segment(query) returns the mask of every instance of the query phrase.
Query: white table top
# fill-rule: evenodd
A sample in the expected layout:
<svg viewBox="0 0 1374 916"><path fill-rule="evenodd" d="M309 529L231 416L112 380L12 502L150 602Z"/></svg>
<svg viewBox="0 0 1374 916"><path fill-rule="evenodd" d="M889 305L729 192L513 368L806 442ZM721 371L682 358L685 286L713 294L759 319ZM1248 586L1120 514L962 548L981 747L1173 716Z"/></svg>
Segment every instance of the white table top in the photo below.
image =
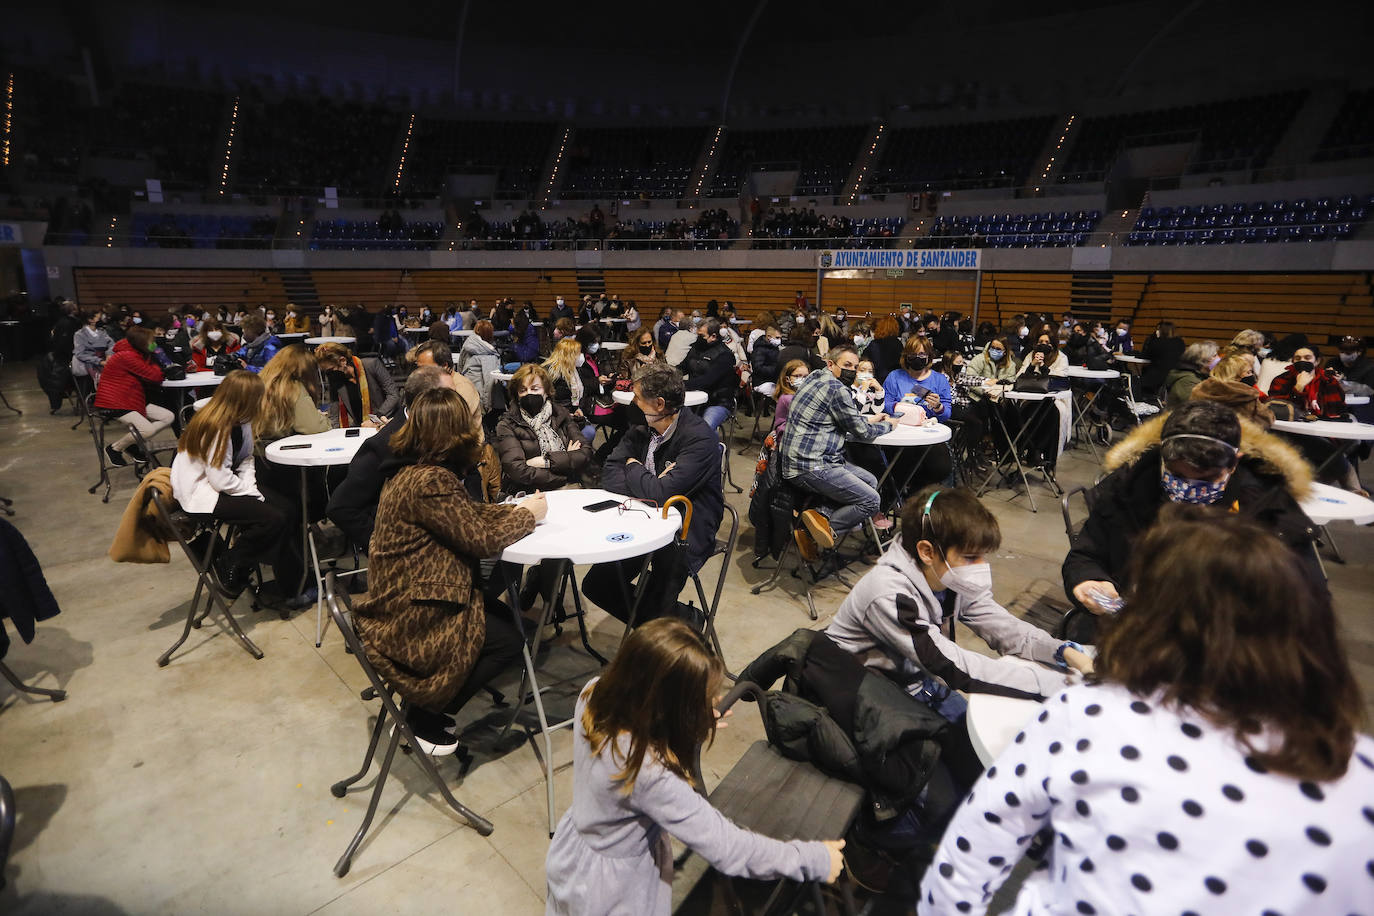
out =
<svg viewBox="0 0 1374 916"><path fill-rule="evenodd" d="M213 371L206 370L201 372L188 373L185 379L177 380L164 380L160 387L172 389L183 389L201 387L211 387L219 385L225 376L216 375Z"/></svg>
<svg viewBox="0 0 1374 916"><path fill-rule="evenodd" d="M1351 521L1358 525L1366 525L1374 523L1374 501L1349 491L1321 483L1312 483L1313 493L1299 504L1314 524L1325 525L1333 521Z"/></svg>
<svg viewBox="0 0 1374 916"><path fill-rule="evenodd" d="M730 320L734 324L747 325L751 325L755 322L751 319L743 319L735 318Z"/></svg>
<svg viewBox="0 0 1374 916"><path fill-rule="evenodd" d="M1348 406L1364 406L1369 404L1371 399L1369 396L1350 395L1346 395L1345 402Z"/></svg>
<svg viewBox="0 0 1374 916"><path fill-rule="evenodd" d="M291 332L289 333L278 333L274 335L280 340L297 341L303 341L310 335L306 332Z"/></svg>
<svg viewBox="0 0 1374 916"><path fill-rule="evenodd" d="M705 391L685 391L684 407L692 407L704 405L708 399ZM613 399L617 404L628 405L633 401L633 392L616 390L612 395Z"/></svg>
<svg viewBox="0 0 1374 916"><path fill-rule="evenodd" d="M1086 367L1070 365L1064 371L1065 375L1072 378L1106 380L1119 378L1121 374L1119 371L1110 369L1100 370L1093 370Z"/></svg>
<svg viewBox="0 0 1374 916"><path fill-rule="evenodd" d="M1007 390L1000 397L1013 400L1036 401L1060 397L1067 398L1071 397L1071 391L1043 392L1020 392L1012 390Z"/></svg>
<svg viewBox="0 0 1374 916"><path fill-rule="evenodd" d="M627 497L601 489L564 489L547 493L548 514L532 533L504 550L500 558L508 562L534 564L546 559L567 559L578 565L629 559L642 556L670 543L679 530L681 519L676 509L664 520L660 510L648 504L632 503L643 506L644 511L627 511L623 514L615 508L592 513L582 509L587 505L612 499L621 504Z"/></svg>
<svg viewBox="0 0 1374 916"><path fill-rule="evenodd" d="M1299 421L1276 420L1273 425L1274 430L1300 435L1334 439L1355 440L1374 440L1374 424L1325 420L1318 420L1309 422Z"/></svg>
<svg viewBox="0 0 1374 916"><path fill-rule="evenodd" d="M600 350L617 351L626 349L629 345L625 342L613 341L608 341L600 343Z"/></svg>
<svg viewBox="0 0 1374 916"><path fill-rule="evenodd" d="M427 334L429 329L427 325L423 327L407 327L402 329L403 333L410 334Z"/></svg>
<svg viewBox="0 0 1374 916"><path fill-rule="evenodd" d="M890 431L871 440L873 444L884 446L904 447L933 445L949 441L952 435L950 427L935 421L935 423L919 425L897 425Z"/></svg>
<svg viewBox="0 0 1374 916"><path fill-rule="evenodd" d="M1119 354L1114 354L1113 358L1118 361L1125 363L1138 364L1142 365L1149 364L1151 360L1141 357L1131 355Z"/></svg>
<svg viewBox="0 0 1374 916"><path fill-rule="evenodd" d="M498 382L509 383L513 378L514 373L507 373L498 371L491 373L491 379Z"/></svg>
<svg viewBox="0 0 1374 916"><path fill-rule="evenodd" d="M264 451L268 460L278 465L309 467L347 465L356 454L361 444L376 433L376 429L368 428L334 429L318 434L290 436L269 444ZM284 446L307 444L310 448L284 449Z"/></svg>
<svg viewBox="0 0 1374 916"><path fill-rule="evenodd" d="M604 323L624 323L628 320L624 318L606 317L600 317L598 320Z"/></svg>
<svg viewBox="0 0 1374 916"><path fill-rule="evenodd" d="M545 322L541 321L530 321L529 324L534 327L543 327Z"/></svg>
<svg viewBox="0 0 1374 916"><path fill-rule="evenodd" d="M971 743L981 762L986 766L991 764L1013 741L1015 737L1037 713L1042 704L1038 701L980 693L975 693L968 696L968 708L966 723Z"/></svg>
<svg viewBox="0 0 1374 916"><path fill-rule="evenodd" d="M192 404L194 411L199 411L205 408L212 400L214 396L209 396L196 399Z"/></svg>
<svg viewBox="0 0 1374 916"><path fill-rule="evenodd" d="M465 337L470 336L475 332L471 329L464 329L462 330L451 331L451 336Z"/></svg>
<svg viewBox="0 0 1374 916"><path fill-rule="evenodd" d="M303 341L306 345L313 346L329 343L336 343L346 345L351 345L356 343L356 338L348 336L324 336L320 337L308 337Z"/></svg>

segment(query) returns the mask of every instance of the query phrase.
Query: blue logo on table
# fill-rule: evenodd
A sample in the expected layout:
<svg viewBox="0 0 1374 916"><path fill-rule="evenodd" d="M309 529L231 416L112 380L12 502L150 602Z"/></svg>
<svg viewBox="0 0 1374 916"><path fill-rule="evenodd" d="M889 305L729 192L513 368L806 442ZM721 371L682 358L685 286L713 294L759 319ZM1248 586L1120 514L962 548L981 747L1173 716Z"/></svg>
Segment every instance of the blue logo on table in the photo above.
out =
<svg viewBox="0 0 1374 916"><path fill-rule="evenodd" d="M632 541L635 536L631 533L623 532L606 535L606 541L614 543L622 543Z"/></svg>

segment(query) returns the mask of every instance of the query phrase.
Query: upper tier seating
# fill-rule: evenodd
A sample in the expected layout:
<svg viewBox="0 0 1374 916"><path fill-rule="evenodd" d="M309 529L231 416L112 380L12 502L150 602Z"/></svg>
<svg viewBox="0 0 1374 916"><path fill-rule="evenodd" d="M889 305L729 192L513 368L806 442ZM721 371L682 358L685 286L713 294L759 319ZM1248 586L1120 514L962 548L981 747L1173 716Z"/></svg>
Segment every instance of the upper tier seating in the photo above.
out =
<svg viewBox="0 0 1374 916"><path fill-rule="evenodd" d="M326 100L290 99L270 104L245 98L240 101L231 178L235 186L244 190L292 190L319 195L324 187L337 187L341 196L375 195L390 186L388 173L396 166L392 159L402 121L399 113L355 104L336 104Z"/></svg>
<svg viewBox="0 0 1374 916"><path fill-rule="evenodd" d="M753 232L753 249L766 249L893 248L905 225L905 217L868 218L855 220L843 215L819 215L810 210L792 210L770 209L759 221Z"/></svg>
<svg viewBox="0 0 1374 916"><path fill-rule="evenodd" d="M80 106L78 88L70 80L33 70L16 68L11 71L14 79L13 110L10 114L14 136L11 155L24 162L30 179L71 180L77 175L85 141L85 124Z"/></svg>
<svg viewBox="0 0 1374 916"><path fill-rule="evenodd" d="M1350 91L1313 158L1317 161L1327 161L1341 159L1361 158L1374 156L1374 88Z"/></svg>
<svg viewBox="0 0 1374 916"><path fill-rule="evenodd" d="M163 182L164 188L204 187L211 178L212 163L223 156L227 97L221 93L189 88L127 82L115 93L108 107L90 110L90 154L123 158L152 158L155 163L155 176Z"/></svg>
<svg viewBox="0 0 1374 916"><path fill-rule="evenodd" d="M948 239L951 246L998 248L1075 247L1085 243L1101 218L1100 210L1072 212L1068 211L945 217L938 217L928 237L936 239Z"/></svg>
<svg viewBox="0 0 1374 916"><path fill-rule="evenodd" d="M706 129L699 127L578 129L567 162L567 177L560 196L570 199L644 196L665 199L677 199L685 196L692 168L706 138Z"/></svg>
<svg viewBox="0 0 1374 916"><path fill-rule="evenodd" d="M433 250L444 233L444 223L437 221L421 221L401 223L399 227L394 224L379 220L317 220L311 232L310 250Z"/></svg>
<svg viewBox="0 0 1374 916"><path fill-rule="evenodd" d="M1374 194L1359 196L1347 195L1335 200L1331 198L1263 201L1243 203L1151 208L1142 208L1133 231L1127 235L1127 245L1188 245L1245 244L1274 242L1342 240L1354 237L1374 205Z"/></svg>
<svg viewBox="0 0 1374 916"><path fill-rule="evenodd" d="M924 189L928 184L954 182L976 186L1015 186L1023 183L1034 166L1034 158L1043 146L1054 119L1047 116L990 122L899 128L890 132L876 168L871 173L865 189L878 193L906 192Z"/></svg>
<svg viewBox="0 0 1374 916"><path fill-rule="evenodd" d="M269 249L277 227L277 220L268 214L255 215L181 214L139 212L134 215L129 236L131 247L189 248L204 249Z"/></svg>
<svg viewBox="0 0 1374 916"><path fill-rule="evenodd" d="M862 124L842 127L802 128L727 132L710 193L713 197L736 197L740 193L744 180L751 168L766 164L800 168L794 193L800 195L834 195L840 192L853 166L854 158L867 130Z"/></svg>
<svg viewBox="0 0 1374 916"><path fill-rule="evenodd" d="M504 197L528 197L536 193L535 185L554 141L556 126L548 122L445 121L418 118L406 170L406 184L413 194L424 196L437 196L441 190L445 175L452 173L489 173L497 175L497 194Z"/></svg>
<svg viewBox="0 0 1374 916"><path fill-rule="evenodd" d="M1197 140L1198 144L1188 164L1189 173L1260 168L1307 96L1306 89L1261 96L1164 109L1088 118L1083 124L1069 154L1060 182L1100 181L1124 145L1154 145Z"/></svg>

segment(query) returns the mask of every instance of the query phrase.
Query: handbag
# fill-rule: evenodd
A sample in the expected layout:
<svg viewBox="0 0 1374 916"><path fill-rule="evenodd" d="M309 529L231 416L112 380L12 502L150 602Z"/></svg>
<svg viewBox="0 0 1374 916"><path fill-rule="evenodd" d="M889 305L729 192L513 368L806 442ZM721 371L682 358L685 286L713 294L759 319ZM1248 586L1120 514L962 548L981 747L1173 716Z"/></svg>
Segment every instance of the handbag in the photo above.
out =
<svg viewBox="0 0 1374 916"><path fill-rule="evenodd" d="M1044 394L1049 392L1049 384L1050 380L1048 376L1033 375L1028 372L1016 378L1012 391L1016 392Z"/></svg>
<svg viewBox="0 0 1374 916"><path fill-rule="evenodd" d="M216 376L224 376L238 367L238 361L233 357L228 354L219 354L215 356L211 369Z"/></svg>
<svg viewBox="0 0 1374 916"><path fill-rule="evenodd" d="M178 381L185 380L187 376L185 368L181 365L174 364L163 367L163 376L165 381Z"/></svg>

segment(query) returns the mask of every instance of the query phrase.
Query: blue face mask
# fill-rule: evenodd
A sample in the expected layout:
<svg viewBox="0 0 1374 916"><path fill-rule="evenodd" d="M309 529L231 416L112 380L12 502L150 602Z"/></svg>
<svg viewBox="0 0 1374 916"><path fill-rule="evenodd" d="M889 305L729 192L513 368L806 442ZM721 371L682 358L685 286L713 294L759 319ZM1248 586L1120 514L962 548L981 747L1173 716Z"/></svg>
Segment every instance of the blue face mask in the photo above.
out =
<svg viewBox="0 0 1374 916"><path fill-rule="evenodd" d="M990 358L995 361L999 361L1005 356L1005 351L998 349L991 349L987 352Z"/></svg>
<svg viewBox="0 0 1374 916"><path fill-rule="evenodd" d="M1165 468L1161 473L1162 485L1168 498L1174 502L1198 505L1212 505L1220 499L1229 480L1229 475L1215 482L1190 479L1174 475Z"/></svg>

